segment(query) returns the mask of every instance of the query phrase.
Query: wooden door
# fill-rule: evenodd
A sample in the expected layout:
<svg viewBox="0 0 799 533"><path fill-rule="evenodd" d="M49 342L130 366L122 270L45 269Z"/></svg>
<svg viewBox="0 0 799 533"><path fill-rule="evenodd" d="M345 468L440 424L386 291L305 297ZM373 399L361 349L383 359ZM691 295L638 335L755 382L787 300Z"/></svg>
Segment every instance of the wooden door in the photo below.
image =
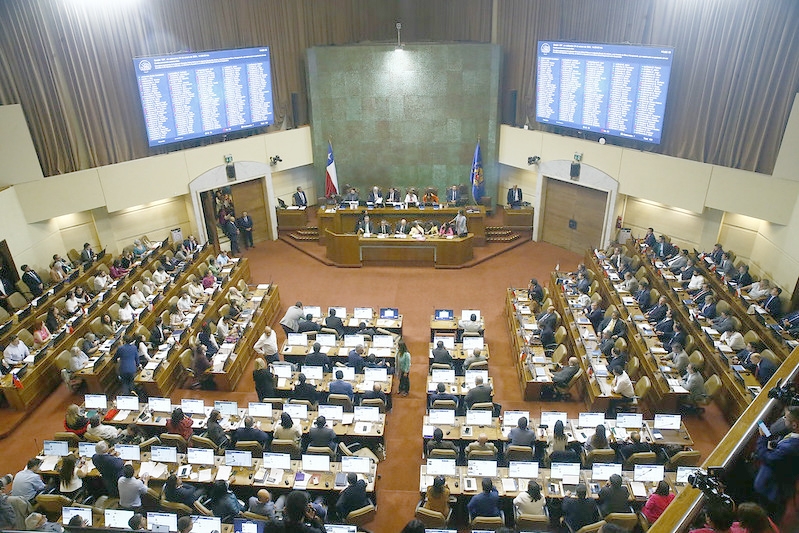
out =
<svg viewBox="0 0 799 533"><path fill-rule="evenodd" d="M242 216L243 212L247 212L253 221L253 242L256 243L268 240L270 237L269 225L267 216L263 178L261 178L231 185L231 193L237 218Z"/></svg>
<svg viewBox="0 0 799 533"><path fill-rule="evenodd" d="M581 254L587 249L600 246L607 201L607 192L585 187L578 184L547 178L544 184L544 202L542 226L542 240Z"/></svg>

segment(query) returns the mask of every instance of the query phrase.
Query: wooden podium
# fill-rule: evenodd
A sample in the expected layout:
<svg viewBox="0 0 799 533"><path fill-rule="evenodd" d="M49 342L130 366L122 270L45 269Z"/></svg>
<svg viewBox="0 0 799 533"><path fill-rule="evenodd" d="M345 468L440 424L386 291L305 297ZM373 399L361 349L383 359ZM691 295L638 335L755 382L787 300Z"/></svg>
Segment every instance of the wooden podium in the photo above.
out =
<svg viewBox="0 0 799 533"><path fill-rule="evenodd" d="M354 234L333 233L328 229L325 236L327 258L337 266L352 267L367 265L391 265L414 266L457 267L473 259L474 234L470 234L465 237L445 238L433 238L418 240L410 237L399 239L392 236L387 238L365 237Z"/></svg>

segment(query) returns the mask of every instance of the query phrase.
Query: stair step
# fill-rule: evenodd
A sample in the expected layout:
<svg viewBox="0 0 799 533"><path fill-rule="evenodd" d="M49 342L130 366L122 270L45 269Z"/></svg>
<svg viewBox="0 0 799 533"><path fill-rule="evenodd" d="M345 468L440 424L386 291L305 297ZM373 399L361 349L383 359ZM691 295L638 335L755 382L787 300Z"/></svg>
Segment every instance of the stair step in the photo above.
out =
<svg viewBox="0 0 799 533"><path fill-rule="evenodd" d="M318 235L305 235L293 232L289 233L289 237L295 240L302 241L317 241L318 239Z"/></svg>

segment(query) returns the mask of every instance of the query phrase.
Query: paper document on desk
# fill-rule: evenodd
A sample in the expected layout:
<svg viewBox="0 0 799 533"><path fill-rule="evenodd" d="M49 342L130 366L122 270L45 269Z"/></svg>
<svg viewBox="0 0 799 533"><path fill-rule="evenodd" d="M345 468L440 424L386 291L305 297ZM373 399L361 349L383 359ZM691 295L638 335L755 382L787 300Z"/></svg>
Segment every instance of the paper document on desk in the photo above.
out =
<svg viewBox="0 0 799 533"><path fill-rule="evenodd" d="M381 328L390 327L394 326L395 320L391 319L377 319L376 324L377 327L383 327Z"/></svg>
<svg viewBox="0 0 799 533"><path fill-rule="evenodd" d="M270 284L258 284L256 287L257 290L268 290L270 286Z"/></svg>
<svg viewBox="0 0 799 533"><path fill-rule="evenodd" d="M353 423L354 419L354 413L343 413L342 418L341 424L344 425L349 425Z"/></svg>
<svg viewBox="0 0 799 533"><path fill-rule="evenodd" d="M668 353L663 347L659 346L654 346L649 350L654 354L666 354Z"/></svg>
<svg viewBox="0 0 799 533"><path fill-rule="evenodd" d="M140 465L138 476L140 477L149 476L153 477L152 472L156 465L156 463L149 461L142 461Z"/></svg>
<svg viewBox="0 0 799 533"><path fill-rule="evenodd" d="M212 475L213 471L210 467L206 469L200 469L198 473L198 481L201 482L209 482L211 481L213 477Z"/></svg>
<svg viewBox="0 0 799 533"><path fill-rule="evenodd" d="M360 422L356 425L355 429L355 433L360 434L367 434L371 432L372 430L372 423L364 423Z"/></svg>
<svg viewBox="0 0 799 533"><path fill-rule="evenodd" d="M432 438L435 428L433 425L423 425L422 431L423 435L423 438Z"/></svg>
<svg viewBox="0 0 799 533"><path fill-rule="evenodd" d="M232 473L232 466L225 465L218 467L215 479L218 480L225 480L229 479Z"/></svg>
<svg viewBox="0 0 799 533"><path fill-rule="evenodd" d="M130 415L131 411L129 410L120 410L113 418L114 421L122 421L124 420Z"/></svg>
<svg viewBox="0 0 799 533"><path fill-rule="evenodd" d="M266 482L272 484L276 484L281 482L283 478L284 474L284 470L277 468L271 468L268 477L266 478Z"/></svg>
<svg viewBox="0 0 799 533"><path fill-rule="evenodd" d="M536 376L547 376L547 372L546 368L542 367L537 367L535 368L536 374Z"/></svg>
<svg viewBox="0 0 799 533"><path fill-rule="evenodd" d="M61 457L55 456L45 456L44 459L40 465L39 468L40 471L54 471L58 462Z"/></svg>
<svg viewBox="0 0 799 533"><path fill-rule="evenodd" d="M160 362L161 361L149 361L145 366L145 370L155 370Z"/></svg>
<svg viewBox="0 0 799 533"><path fill-rule="evenodd" d="M265 468L264 467L260 467L255 473L253 477L253 480L258 483L264 482L267 476L267 472Z"/></svg>
<svg viewBox="0 0 799 533"><path fill-rule="evenodd" d="M630 481L630 487L634 496L638 498L644 498L648 495L644 483L636 481Z"/></svg>
<svg viewBox="0 0 799 533"><path fill-rule="evenodd" d="M539 364L545 364L546 362L546 357L544 356L534 356L532 359L534 363Z"/></svg>
<svg viewBox="0 0 799 533"><path fill-rule="evenodd" d="M622 301L625 306L629 306L637 304L636 303L635 299L632 297L622 297Z"/></svg>
<svg viewBox="0 0 799 533"><path fill-rule="evenodd" d="M310 477L309 475L303 472L298 472L295 476L293 488L296 490L306 490Z"/></svg>
<svg viewBox="0 0 799 533"><path fill-rule="evenodd" d="M513 478L502 478L502 486L504 491L507 492L514 492L517 490L516 487L516 480Z"/></svg>
<svg viewBox="0 0 799 533"><path fill-rule="evenodd" d="M678 384L671 387L671 388L673 392L683 394L687 394L689 391L682 386Z"/></svg>
<svg viewBox="0 0 799 533"><path fill-rule="evenodd" d="M702 329L704 332L712 336L716 336L720 334L719 333L718 331L710 327L706 326L702 327Z"/></svg>

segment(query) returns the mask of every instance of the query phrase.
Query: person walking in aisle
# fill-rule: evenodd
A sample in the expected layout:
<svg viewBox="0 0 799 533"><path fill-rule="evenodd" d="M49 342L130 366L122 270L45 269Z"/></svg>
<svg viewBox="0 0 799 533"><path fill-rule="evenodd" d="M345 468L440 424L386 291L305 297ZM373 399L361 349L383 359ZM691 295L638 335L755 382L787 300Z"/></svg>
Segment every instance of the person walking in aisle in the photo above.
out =
<svg viewBox="0 0 799 533"><path fill-rule="evenodd" d="M408 396L410 388L409 376L411 365L411 356L404 341L400 341L398 346L399 350L399 358L397 362L398 369L400 376L398 391L401 396Z"/></svg>

